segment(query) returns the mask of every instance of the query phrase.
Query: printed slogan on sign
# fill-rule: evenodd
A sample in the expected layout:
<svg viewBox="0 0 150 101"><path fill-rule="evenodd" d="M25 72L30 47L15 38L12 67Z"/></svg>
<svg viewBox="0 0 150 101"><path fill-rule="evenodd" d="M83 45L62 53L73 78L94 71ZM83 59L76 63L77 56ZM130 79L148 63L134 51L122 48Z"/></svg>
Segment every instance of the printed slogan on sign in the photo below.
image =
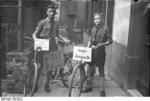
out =
<svg viewBox="0 0 150 101"><path fill-rule="evenodd" d="M87 62L91 62L91 55L92 49L87 47L84 47L74 46L73 53L73 59L75 60L77 60L82 61L80 60Z"/></svg>
<svg viewBox="0 0 150 101"><path fill-rule="evenodd" d="M40 46L41 50L45 51L49 51L49 39L36 39L34 43L34 49L35 51L38 46L39 48Z"/></svg>

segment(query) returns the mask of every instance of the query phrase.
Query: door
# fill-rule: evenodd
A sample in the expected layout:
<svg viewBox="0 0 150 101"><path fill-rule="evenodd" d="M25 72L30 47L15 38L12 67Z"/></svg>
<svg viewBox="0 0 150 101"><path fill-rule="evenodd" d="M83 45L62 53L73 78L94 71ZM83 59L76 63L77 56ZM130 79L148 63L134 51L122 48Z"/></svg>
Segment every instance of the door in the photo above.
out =
<svg viewBox="0 0 150 101"><path fill-rule="evenodd" d="M131 37L129 41L128 52L131 61L130 62L130 63L128 83L128 88L137 89L142 95L146 96L150 95L149 92L150 86L149 88L150 76L150 62L149 64L150 58L149 59L150 55L149 53L150 47L150 39L149 41L150 35L150 28L149 30L150 22L150 12L148 12L144 13L145 9L145 8L148 3L144 3L142 4L133 4L131 7L131 14L130 27L132 31L131 30L130 37Z"/></svg>

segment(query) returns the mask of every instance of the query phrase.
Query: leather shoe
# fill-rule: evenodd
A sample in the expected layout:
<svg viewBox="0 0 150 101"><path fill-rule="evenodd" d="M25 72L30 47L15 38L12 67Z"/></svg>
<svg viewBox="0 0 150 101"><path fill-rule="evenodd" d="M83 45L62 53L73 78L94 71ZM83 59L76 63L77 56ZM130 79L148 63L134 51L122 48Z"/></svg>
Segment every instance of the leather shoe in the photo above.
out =
<svg viewBox="0 0 150 101"><path fill-rule="evenodd" d="M100 91L100 95L101 97L105 97L106 96L105 91Z"/></svg>
<svg viewBox="0 0 150 101"><path fill-rule="evenodd" d="M91 92L92 91L92 87L87 87L82 90L83 93Z"/></svg>
<svg viewBox="0 0 150 101"><path fill-rule="evenodd" d="M48 84L45 84L45 90L46 92L50 92L51 90L51 89Z"/></svg>

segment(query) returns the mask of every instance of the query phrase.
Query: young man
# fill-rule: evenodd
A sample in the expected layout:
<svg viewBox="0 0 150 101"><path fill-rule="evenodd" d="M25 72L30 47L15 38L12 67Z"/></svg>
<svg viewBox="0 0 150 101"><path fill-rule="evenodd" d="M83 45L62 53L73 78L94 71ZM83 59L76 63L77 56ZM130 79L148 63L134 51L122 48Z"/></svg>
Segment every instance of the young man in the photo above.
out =
<svg viewBox="0 0 150 101"><path fill-rule="evenodd" d="M50 4L52 5L48 5L46 12L47 16L47 18L40 21L37 27L36 28L35 32L33 34L33 39L36 40L38 38L50 39L51 37L51 42L49 43L53 45L50 45L50 51L56 50L56 45L54 44L56 44L54 36L55 37L61 38L60 37L58 31L59 26L58 21L55 20L56 11L57 7L55 4Z"/></svg>
<svg viewBox="0 0 150 101"><path fill-rule="evenodd" d="M94 16L94 22L95 26L93 26L93 27L90 34L90 39L88 45L88 47L93 47L98 46L98 47L92 50L92 62L88 64L90 65L86 67L86 71L88 75L87 86L84 90L83 88L83 92L88 92L92 91L92 81L94 77L95 69L95 65L97 66L99 70L100 80L101 85L100 86L100 96L105 96L105 87L104 89L105 81L105 76L104 71L105 57L106 55L105 50L105 46L106 46L112 43L112 38L110 34L108 32L108 27L103 25L102 19L103 21L102 17L102 13L95 13Z"/></svg>
<svg viewBox="0 0 150 101"><path fill-rule="evenodd" d="M58 22L55 18L57 6L55 3L50 4L52 5L48 5L47 10L46 9L47 18L40 21L37 27L36 28L35 32L33 34L33 39L36 40L37 38L50 39L50 44L49 48L50 46L49 52L51 52L57 50L56 38L57 39L63 40L65 41L62 36L59 35L59 27ZM52 71L47 71L47 76L45 86L45 90L46 92L50 92L51 88L50 90L49 84L52 73ZM47 57L49 53L48 52L43 54L42 51L40 54L39 52L38 58L39 56L39 61L41 64L41 68L43 65L43 60L44 62L43 55L47 55ZM40 73L41 69L40 67L39 71ZM45 68L49 68L49 66L48 66ZM45 60L47 63L49 62Z"/></svg>

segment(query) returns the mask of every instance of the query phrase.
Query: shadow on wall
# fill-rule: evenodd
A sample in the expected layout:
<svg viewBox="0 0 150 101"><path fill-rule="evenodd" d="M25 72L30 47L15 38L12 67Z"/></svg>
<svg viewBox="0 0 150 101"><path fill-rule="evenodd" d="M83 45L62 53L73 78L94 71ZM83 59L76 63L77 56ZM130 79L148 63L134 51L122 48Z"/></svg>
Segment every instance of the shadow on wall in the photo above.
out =
<svg viewBox="0 0 150 101"><path fill-rule="evenodd" d="M128 70L128 66L129 68L126 57L127 50L127 46L126 46L115 41L114 41L112 45L112 50L111 59L110 68L111 66L110 70L110 74L111 78L117 82L122 88L126 88L126 85L128 77L127 78Z"/></svg>

